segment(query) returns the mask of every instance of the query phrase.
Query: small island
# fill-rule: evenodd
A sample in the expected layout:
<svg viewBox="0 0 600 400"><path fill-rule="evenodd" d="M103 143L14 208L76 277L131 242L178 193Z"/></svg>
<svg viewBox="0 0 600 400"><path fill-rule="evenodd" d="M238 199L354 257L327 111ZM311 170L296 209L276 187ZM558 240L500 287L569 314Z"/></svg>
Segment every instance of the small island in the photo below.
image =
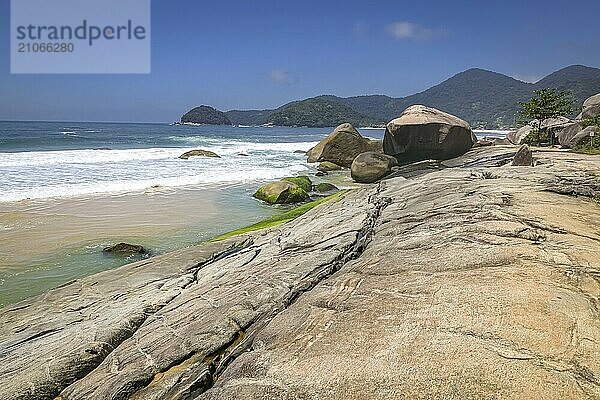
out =
<svg viewBox="0 0 600 400"><path fill-rule="evenodd" d="M180 120L182 124L191 124L214 125L231 125L231 121L229 119L226 114L210 106L205 105L201 105L192 109L183 115Z"/></svg>

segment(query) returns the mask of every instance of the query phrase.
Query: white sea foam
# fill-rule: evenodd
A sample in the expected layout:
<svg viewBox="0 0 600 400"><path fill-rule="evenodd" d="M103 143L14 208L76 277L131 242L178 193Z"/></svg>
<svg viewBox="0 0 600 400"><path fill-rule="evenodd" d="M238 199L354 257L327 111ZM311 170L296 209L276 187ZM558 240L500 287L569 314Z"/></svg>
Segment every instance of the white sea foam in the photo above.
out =
<svg viewBox="0 0 600 400"><path fill-rule="evenodd" d="M40 151L9 153L0 153L0 168L22 166L36 166L58 164L83 164L108 163L128 161L142 161L168 159L176 158L184 152L197 147L168 147L166 148L126 149L105 150L101 149L50 151ZM307 150L314 146L317 142L283 143L259 143L236 141L220 141L215 139L210 143L201 147L221 155L232 155L244 152L249 153L253 152L262 153L291 153L295 150ZM202 142L206 143L208 141L203 137Z"/></svg>
<svg viewBox="0 0 600 400"><path fill-rule="evenodd" d="M55 197L69 197L107 193L138 192L156 185L166 187L195 186L219 183L228 184L243 183L268 180L296 174L307 169L304 155L293 153L296 149L306 150L317 144L312 142L290 143L259 143L229 140L223 141L203 139L202 148L216 152L223 158L193 158L181 161L178 156L194 147L110 150L77 150L0 153L0 202L4 202Z"/></svg>
<svg viewBox="0 0 600 400"><path fill-rule="evenodd" d="M506 136L510 131L502 130L473 130L473 133L479 138L488 137L501 138L505 138Z"/></svg>

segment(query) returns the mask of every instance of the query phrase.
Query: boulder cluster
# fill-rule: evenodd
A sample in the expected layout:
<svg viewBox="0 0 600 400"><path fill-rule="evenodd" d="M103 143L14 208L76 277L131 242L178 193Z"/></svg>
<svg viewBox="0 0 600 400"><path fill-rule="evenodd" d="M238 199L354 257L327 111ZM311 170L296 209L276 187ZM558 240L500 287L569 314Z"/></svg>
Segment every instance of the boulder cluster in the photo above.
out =
<svg viewBox="0 0 600 400"><path fill-rule="evenodd" d="M421 105L410 106L396 118L387 123L383 140L374 140L363 137L354 126L348 123L340 124L325 138L306 153L308 163L318 163L316 176L321 176L333 171L349 169L352 179L358 183L375 183L396 171L396 175L401 174L405 164L429 160L439 161L453 159L461 156L474 147L523 144L513 156L505 161L513 166L531 166L535 164L531 149L525 144L525 138L535 129L540 127L551 133L563 147L571 148L586 142L594 134L600 134L599 129L594 126L587 126L586 121L600 116L600 94L588 98L584 103L581 114L574 120L564 117L553 118L542 121L533 121L502 139L495 138L478 140L467 122L449 113ZM302 185L290 178L263 186L255 193L255 197L272 204L296 203L310 198L309 191L317 192L311 184Z"/></svg>
<svg viewBox="0 0 600 400"><path fill-rule="evenodd" d="M351 175L356 183L373 183L391 173L394 168L401 164L430 159L443 160L460 156L472 148L477 141L468 123L457 117L436 109L419 105L408 107L399 117L387 123L383 141L364 138L352 125L347 123L340 125L329 135L307 153L309 163L320 162L318 170L324 172L347 168L351 168Z"/></svg>
<svg viewBox="0 0 600 400"><path fill-rule="evenodd" d="M522 144L530 133L535 129L539 128L545 130L556 140L553 141L565 148L573 148L584 144L589 141L591 136L600 134L600 129L596 126L587 126L586 120L592 119L600 117L600 93L588 98L583 104L581 113L573 120L562 116L555 118L546 119L542 121L534 120L529 123L518 130L508 134L507 139L513 144Z"/></svg>

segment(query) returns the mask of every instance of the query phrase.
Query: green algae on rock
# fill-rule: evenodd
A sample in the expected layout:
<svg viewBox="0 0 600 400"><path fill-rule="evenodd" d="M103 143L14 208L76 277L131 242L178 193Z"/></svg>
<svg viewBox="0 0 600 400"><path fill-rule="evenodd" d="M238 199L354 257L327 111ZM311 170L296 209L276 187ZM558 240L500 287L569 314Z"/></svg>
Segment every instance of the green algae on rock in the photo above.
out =
<svg viewBox="0 0 600 400"><path fill-rule="evenodd" d="M342 168L342 167L332 162L327 161L323 161L325 162L321 162L317 167L317 170L324 172L334 171L343 169Z"/></svg>
<svg viewBox="0 0 600 400"><path fill-rule="evenodd" d="M216 242L224 240L234 236L259 230L273 227L292 221L316 207L326 202L333 201L337 201L349 190L344 190L336 193L302 205L292 209L279 215L274 216L261 221L255 224L229 232L212 239L211 242Z"/></svg>
<svg viewBox="0 0 600 400"><path fill-rule="evenodd" d="M281 181L276 181L267 184L261 187L254 193L253 197L271 204L290 204L299 203L307 200L309 197L308 193L296 184L291 182Z"/></svg>
<svg viewBox="0 0 600 400"><path fill-rule="evenodd" d="M337 191L340 189L334 185L330 183L324 182L318 184L313 187L313 190L318 193L324 193Z"/></svg>
<svg viewBox="0 0 600 400"><path fill-rule="evenodd" d="M308 176L298 176L296 177L287 177L282 179L282 181L290 182L294 184L295 184L301 188L306 192L310 192L312 189L312 182Z"/></svg>

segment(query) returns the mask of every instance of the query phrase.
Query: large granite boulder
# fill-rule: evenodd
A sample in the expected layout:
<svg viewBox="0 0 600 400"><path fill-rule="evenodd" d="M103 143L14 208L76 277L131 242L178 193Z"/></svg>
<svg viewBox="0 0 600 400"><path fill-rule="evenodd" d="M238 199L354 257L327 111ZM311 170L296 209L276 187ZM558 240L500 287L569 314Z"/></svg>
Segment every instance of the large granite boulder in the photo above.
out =
<svg viewBox="0 0 600 400"><path fill-rule="evenodd" d="M300 187L294 183L285 181L276 181L267 184L259 188L255 193L253 197L271 204L292 204L302 202L308 199L309 195Z"/></svg>
<svg viewBox="0 0 600 400"><path fill-rule="evenodd" d="M542 123L542 128L545 129L549 129L554 130L563 128L567 125L573 122L572 120L566 117L558 116L560 117L545 119Z"/></svg>
<svg viewBox="0 0 600 400"><path fill-rule="evenodd" d="M370 141L360 135L360 134L350 123L344 123L335 128L331 134L322 140L313 148L308 153L308 163L327 161L334 163L343 167L350 167L355 157L359 154L366 151Z"/></svg>
<svg viewBox="0 0 600 400"><path fill-rule="evenodd" d="M383 153L383 140L381 139L368 139L367 142L366 151L376 152L379 153Z"/></svg>
<svg viewBox="0 0 600 400"><path fill-rule="evenodd" d="M574 122L565 127L561 131L556 134L558 142L561 146L569 148L573 147L576 143L573 142L573 138L580 132L585 128L578 122Z"/></svg>
<svg viewBox="0 0 600 400"><path fill-rule="evenodd" d="M469 150L475 143L476 139L468 123L457 117L433 108L426 107L421 105L415 105L408 108L397 118L387 123L383 144L385 154L392 155L402 162L407 162L428 159L448 159L460 156Z"/></svg>
<svg viewBox="0 0 600 400"><path fill-rule="evenodd" d="M596 127L592 126L584 127L579 123L572 123L557 134L558 140L560 145L567 148L572 148L585 143L590 139L590 134L593 133L597 135L600 133L600 130Z"/></svg>
<svg viewBox="0 0 600 400"><path fill-rule="evenodd" d="M580 119L592 118L600 116L600 94L595 94L597 95L592 96L585 100L583 104L583 109L580 115Z"/></svg>
<svg viewBox="0 0 600 400"><path fill-rule="evenodd" d="M375 152L366 152L358 155L354 160L351 167L351 175L354 181L361 183L372 183L377 181L390 173L392 168L398 164L396 158L388 155Z"/></svg>
<svg viewBox="0 0 600 400"><path fill-rule="evenodd" d="M507 134L507 138L511 143L516 145L521 143L537 125L539 121L535 120L520 128L516 131L512 131Z"/></svg>
<svg viewBox="0 0 600 400"><path fill-rule="evenodd" d="M338 187L330 183L325 182L321 182L321 183L314 185L313 190L317 193L324 193L335 192L339 191Z"/></svg>

